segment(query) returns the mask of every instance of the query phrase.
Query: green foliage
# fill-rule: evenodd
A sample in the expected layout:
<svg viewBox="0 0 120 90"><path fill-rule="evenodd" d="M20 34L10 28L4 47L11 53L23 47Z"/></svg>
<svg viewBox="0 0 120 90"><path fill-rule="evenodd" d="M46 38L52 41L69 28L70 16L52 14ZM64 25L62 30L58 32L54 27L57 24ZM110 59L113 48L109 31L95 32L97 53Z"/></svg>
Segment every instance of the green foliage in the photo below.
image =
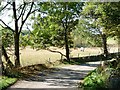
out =
<svg viewBox="0 0 120 90"><path fill-rule="evenodd" d="M102 44L104 51L104 55L105 53L107 57L108 50L107 52L107 44L106 39L110 36L116 36L118 40L118 45L120 45L120 18L119 20L120 14L120 2L118 3L114 2L116 3L108 2L104 3L98 2L86 2L84 7L83 8L82 14L81 12L83 18L89 22L90 25L91 23L90 29L88 24L85 26L87 27L89 31L95 31L95 33L93 33L100 36L97 41L101 41L99 40L101 37ZM94 36L96 37L97 36L93 35ZM97 43L98 45L98 42Z"/></svg>
<svg viewBox="0 0 120 90"><path fill-rule="evenodd" d="M2 35L2 43L6 49L6 47L11 47L14 43L13 39L13 35L12 31L11 31L7 29L1 29Z"/></svg>
<svg viewBox="0 0 120 90"><path fill-rule="evenodd" d="M102 7L104 14L102 12L102 16L104 17L102 20L103 25L105 28L106 30L107 28L107 33L110 35L119 37L120 33L120 17L119 19L120 15L120 2L116 3L117 2L111 3L112 2L108 3L107 3L102 6Z"/></svg>
<svg viewBox="0 0 120 90"><path fill-rule="evenodd" d="M60 44L58 43L61 43L57 41L58 38L60 42L61 39L62 38L58 36L57 33L59 33L59 29L62 27L60 27L56 24L50 21L51 17L47 16L49 17L44 17L42 18L38 16L37 21L37 23L34 23L34 27L33 25L34 31L32 33L34 34L33 39L33 43L35 43L37 47L38 46L40 48L44 48L51 45L53 46L58 45L59 47ZM40 24L37 24L38 23Z"/></svg>
<svg viewBox="0 0 120 90"><path fill-rule="evenodd" d="M102 32L106 33L107 35L118 36L120 35L120 30L119 32L120 28L119 30L120 26L119 28L120 21L119 16L120 18L120 8L119 10L120 6L120 2L108 2L104 3L96 2L88 2L84 4L86 5L85 6L84 9L82 13L84 16L85 17L90 20L91 19L95 19L93 20L93 24L95 24L98 28L102 28Z"/></svg>
<svg viewBox="0 0 120 90"><path fill-rule="evenodd" d="M33 16L33 18L35 21L33 26L34 30L33 33L35 34L35 38L34 42L39 44L41 44L37 46L41 47L45 47L44 48L48 46L56 46L61 47L65 45L65 39L64 41L65 35L65 28L67 31L66 35L68 36L68 43L70 46L68 47L71 47L73 43L73 41L71 37L71 33L73 29L74 31L76 24L77 26L79 14L81 10L82 4L83 3L77 3L77 2L75 3L71 2L73 3L67 2L59 2L61 3L57 2L56 3L52 2L46 2L41 4L40 3L41 9L41 10L47 13L47 14L42 16L42 15L39 14L35 19Z"/></svg>
<svg viewBox="0 0 120 90"><path fill-rule="evenodd" d="M31 37L28 33L27 35L20 35L20 47L24 47L28 46L32 44Z"/></svg>
<svg viewBox="0 0 120 90"><path fill-rule="evenodd" d="M77 29L73 31L74 43L77 47L79 45L82 46L101 46L102 44L100 36L97 31L93 28L93 24L90 24L90 21L84 18L81 18L79 21L79 23L76 28Z"/></svg>
<svg viewBox="0 0 120 90"><path fill-rule="evenodd" d="M82 87L86 89L84 90L95 90L103 88L111 88L109 89L113 88L117 88L116 89L120 88L119 85L120 87L120 77L119 79L120 75L120 71L118 67L119 63L116 63L116 61L109 61L103 64L105 64L104 66L100 66L96 68L96 69L92 71L84 78L84 83L83 81Z"/></svg>
<svg viewBox="0 0 120 90"><path fill-rule="evenodd" d="M10 47L13 45L14 45L14 39L13 32L11 30L5 29L2 28L0 31L2 35L1 34L2 38L2 44L3 44L5 48ZM30 42L31 39L30 32L26 30L25 30L21 33L20 38L20 46L24 46L23 47L27 46L31 44L31 40Z"/></svg>
<svg viewBox="0 0 120 90"><path fill-rule="evenodd" d="M24 47L29 46L31 45L32 47L33 36L32 38L33 34L31 31L27 30L22 30L22 33L20 35L20 40L19 44L20 42L20 47L26 48Z"/></svg>
<svg viewBox="0 0 120 90"><path fill-rule="evenodd" d="M101 74L96 71L95 71L90 74L92 75L90 75L84 79L84 83L85 81L84 86L86 87L99 88L105 87L104 84L105 86L104 79Z"/></svg>
<svg viewBox="0 0 120 90"><path fill-rule="evenodd" d="M105 88L105 80L106 78L102 75L100 70L99 69L95 69L95 70L89 73L87 77L86 76L84 80L83 84L84 82L83 86L85 89L86 90L96 90L98 88Z"/></svg>
<svg viewBox="0 0 120 90"><path fill-rule="evenodd" d="M3 90L11 85L17 81L17 79L15 78L11 78L4 76L0 76L0 90Z"/></svg>
<svg viewBox="0 0 120 90"><path fill-rule="evenodd" d="M74 38L79 38L75 41L77 42L77 41L81 42L81 45L84 46L102 46L102 39L101 41L102 34L103 32L101 28L102 28L102 26L99 20L100 17L102 17L100 13L99 15L98 12L102 12L100 10L102 9L97 7L101 5L100 3L90 2L86 2L84 7L83 8L82 13L81 11L81 16L79 20L79 24L77 25L77 29L73 32L74 34Z"/></svg>

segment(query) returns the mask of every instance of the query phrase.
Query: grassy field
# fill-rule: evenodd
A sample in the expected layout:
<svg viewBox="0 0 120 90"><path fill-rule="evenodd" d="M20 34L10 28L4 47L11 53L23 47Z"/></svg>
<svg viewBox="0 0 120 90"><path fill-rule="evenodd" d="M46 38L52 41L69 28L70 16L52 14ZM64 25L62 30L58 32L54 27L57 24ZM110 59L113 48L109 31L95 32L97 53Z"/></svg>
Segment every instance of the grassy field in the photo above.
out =
<svg viewBox="0 0 120 90"><path fill-rule="evenodd" d="M61 59L61 55L59 53L55 53L45 50L42 49L37 51L36 50L29 47L25 47L27 48L20 50L20 55L21 65L24 66L38 64L44 64L48 62L48 61L51 62L56 62L54 61L59 60ZM73 49L72 47L70 50L70 57L80 57L93 55L97 55L103 53L101 48L99 47L93 47L89 48L85 48L85 51L84 52L80 51L80 48ZM117 41L112 38L109 38L107 44L108 42L108 51L112 53L115 52L117 52L118 51L117 46ZM49 49L59 51L63 53L64 55L65 53L65 49L54 47L52 47ZM10 56L11 60L14 60L14 56ZM64 56L63 58L65 58ZM14 64L14 61L13 62Z"/></svg>
<svg viewBox="0 0 120 90"><path fill-rule="evenodd" d="M36 64L46 64L48 62L56 62L54 61L59 60L61 59L61 55L59 53L55 53L45 50L41 50L43 49L36 51L36 50L29 47L25 47L27 48L20 50L20 53L21 65L24 66ZM70 51L70 57L80 57L92 55L97 55L102 53L101 50L102 49L98 47L95 47L91 48L85 48L85 51L84 52L80 51L80 50L79 48L75 49L71 48ZM54 50L62 52L64 55L65 53L65 49L58 48L54 47L51 47L52 50ZM117 47L115 48L116 47L112 48L111 47L110 52L115 52L117 51ZM12 61L14 58L12 55L11 57ZM63 58L65 58L64 56Z"/></svg>
<svg viewBox="0 0 120 90"><path fill-rule="evenodd" d="M21 62L22 66L23 66L34 64L38 64L38 63L42 64L40 63L44 64L49 61L50 62L55 62L56 60L60 60L61 59L61 55L59 53L55 53L45 50L41 50L37 51L29 48L25 48L27 49L21 50ZM79 55L79 57L91 55L99 54L100 52L100 50L96 49L89 49L91 48L87 49L83 52L82 52L78 49L74 49L76 50L72 49L70 50L71 52L70 57L78 57ZM54 50L62 52L64 55L65 53L65 49L62 49L54 48Z"/></svg>

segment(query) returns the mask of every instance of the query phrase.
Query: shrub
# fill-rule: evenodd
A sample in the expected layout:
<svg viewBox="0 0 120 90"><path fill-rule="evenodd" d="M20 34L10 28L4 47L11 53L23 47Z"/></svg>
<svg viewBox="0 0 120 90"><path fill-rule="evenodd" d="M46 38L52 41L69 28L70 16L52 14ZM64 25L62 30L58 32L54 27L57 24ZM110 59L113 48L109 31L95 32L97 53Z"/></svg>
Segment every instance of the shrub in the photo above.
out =
<svg viewBox="0 0 120 90"><path fill-rule="evenodd" d="M3 90L17 81L17 79L15 78L9 78L5 76L0 76L0 90Z"/></svg>
<svg viewBox="0 0 120 90"><path fill-rule="evenodd" d="M82 88L83 86L85 90L96 90L96 88L104 88L105 86L105 77L103 76L102 75L99 70L99 68L96 69L89 73L87 77L86 76L82 85Z"/></svg>
<svg viewBox="0 0 120 90"><path fill-rule="evenodd" d="M96 90L100 89L100 90L104 88L105 89L117 88L115 89L118 90L120 87L120 70L117 64L111 64L111 62L108 62L110 63L105 66L100 66L98 67L94 70L89 73L84 79L83 83L80 85L86 90Z"/></svg>

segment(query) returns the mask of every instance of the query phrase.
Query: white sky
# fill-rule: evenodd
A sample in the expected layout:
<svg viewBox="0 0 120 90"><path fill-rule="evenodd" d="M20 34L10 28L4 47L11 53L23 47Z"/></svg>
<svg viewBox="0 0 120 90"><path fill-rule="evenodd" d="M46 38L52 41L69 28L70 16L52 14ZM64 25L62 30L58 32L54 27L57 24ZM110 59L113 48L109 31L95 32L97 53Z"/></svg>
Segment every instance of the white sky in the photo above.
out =
<svg viewBox="0 0 120 90"><path fill-rule="evenodd" d="M4 11L2 11L2 13L0 13L0 19L2 19L7 25L10 26L11 28L14 29L14 19L12 17L13 16L13 12L12 9L9 10L7 10L6 9ZM26 23L32 24L33 23L33 21L30 21L30 15L26 21ZM26 25L24 23L23 30L26 30ZM6 2L2 2L1 5L6 5ZM19 21L19 27L21 25L21 20ZM17 6L19 6L19 3L20 1L19 2L16 2ZM32 25L31 26L29 25L29 27L32 30ZM8 6L7 8L11 6ZM2 14L2 13L4 13ZM26 14L25 15L26 15ZM1 22L0 22L1 23Z"/></svg>

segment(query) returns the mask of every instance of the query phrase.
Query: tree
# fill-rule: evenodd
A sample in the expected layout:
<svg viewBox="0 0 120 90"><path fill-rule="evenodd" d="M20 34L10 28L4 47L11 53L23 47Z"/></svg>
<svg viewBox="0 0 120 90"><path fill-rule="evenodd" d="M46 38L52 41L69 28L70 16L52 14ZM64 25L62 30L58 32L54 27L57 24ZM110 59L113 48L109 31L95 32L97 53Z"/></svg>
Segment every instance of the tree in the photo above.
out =
<svg viewBox="0 0 120 90"><path fill-rule="evenodd" d="M15 55L15 67L19 67L20 65L19 49L19 37L21 33L23 27L26 21L30 15L31 14L35 11L37 10L32 10L33 6L34 6L34 2L24 2L24 1L19 3L19 5L16 4L16 2L12 1L9 2L9 0L6 5L3 5L3 7L0 11L2 13L6 13L7 8L8 10L12 10L12 17L14 21L14 28L10 27L11 26L6 23L8 22L6 22L2 19L0 19L0 23L1 21L0 25L4 28L12 31L13 32L14 40Z"/></svg>
<svg viewBox="0 0 120 90"><path fill-rule="evenodd" d="M101 23L104 23L102 24L104 28L105 30L106 28L106 33L111 36L116 37L117 37L118 41L118 52L120 52L120 2L111 2L103 4L102 3L102 7L103 11L102 16L104 18L99 18L101 19Z"/></svg>
<svg viewBox="0 0 120 90"><path fill-rule="evenodd" d="M108 54L107 45L107 33L106 33L104 28L101 22L100 18L103 18L102 13L105 13L101 10L103 10L102 7L103 4L98 2L89 2L85 3L85 6L82 13L84 16L84 17L88 19L88 20L93 26L92 25L93 30L95 30L98 34L99 32L99 34L101 37L103 48L105 57L107 58Z"/></svg>
<svg viewBox="0 0 120 90"><path fill-rule="evenodd" d="M23 49L27 46L30 46L31 44L31 31L27 30L23 30L20 35L20 47L24 48Z"/></svg>
<svg viewBox="0 0 120 90"><path fill-rule="evenodd" d="M64 39L64 43L66 51L66 57L69 62L70 62L69 51L70 46L69 42L70 44L70 39L72 30L74 30L76 25L78 24L78 20L80 12L81 12L83 3L74 2L70 3L72 2L59 2L61 3L55 2L48 2L50 3L45 3L40 6L42 6L42 10L45 12L47 12L46 17L49 17L50 20L47 20L51 23L51 22L54 23L53 26L54 27L56 28L52 28L56 31L60 33L58 33L54 34L56 36L56 35L59 36L60 36L61 33L61 37L64 37L61 39ZM54 25L57 25L58 27L59 28L55 27ZM49 23L47 22L46 22L47 24ZM36 24L39 25L39 23ZM51 24L49 25L51 26ZM57 37L55 37L57 38L59 37ZM39 19L39 16L38 17ZM52 35L53 36L53 33ZM49 36L48 37L49 39Z"/></svg>
<svg viewBox="0 0 120 90"><path fill-rule="evenodd" d="M34 20L34 25L33 26L34 30L31 32L35 35L32 36L36 37L34 39L35 47L40 48L44 48L45 49L47 47L52 45L53 46L57 46L55 45L60 46L53 42L57 42L52 40L54 39L55 41L55 36L57 36L57 32L56 32L59 27L58 25L50 21L51 17L47 16L46 17L42 17L39 15L38 15L36 20L34 17L35 22Z"/></svg>
<svg viewBox="0 0 120 90"><path fill-rule="evenodd" d="M92 3L94 2L88 2L87 4L86 2L86 7L84 9L84 15L85 15L89 18L93 18L94 20L95 23L96 21L97 28L103 29L102 30L101 36L103 41L104 54L105 52L107 56L108 50L107 52L107 47L106 43L108 35L109 36L116 36L118 39L118 43L120 42L120 38L119 40L120 34L120 25L119 27L120 23L120 17L119 19L120 15L120 2L108 2L104 3L96 2Z"/></svg>

